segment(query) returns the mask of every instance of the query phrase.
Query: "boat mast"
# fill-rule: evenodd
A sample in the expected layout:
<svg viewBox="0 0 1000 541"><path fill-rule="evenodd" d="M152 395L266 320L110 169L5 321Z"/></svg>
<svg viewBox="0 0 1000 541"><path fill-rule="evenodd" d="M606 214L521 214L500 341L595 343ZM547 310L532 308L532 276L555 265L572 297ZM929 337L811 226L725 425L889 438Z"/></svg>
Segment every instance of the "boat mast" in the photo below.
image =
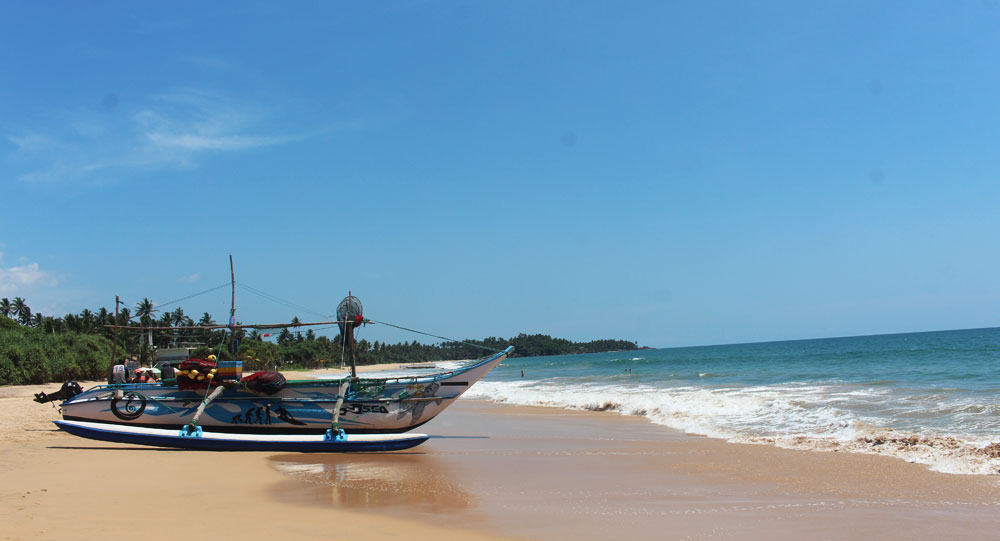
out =
<svg viewBox="0 0 1000 541"><path fill-rule="evenodd" d="M238 346L235 331L235 277L233 259L233 255L229 255L231 271L231 304L230 317L228 323L228 328L230 332L230 349L232 356L232 361L236 360ZM220 346L220 357L221 355L221 344Z"/></svg>
<svg viewBox="0 0 1000 541"><path fill-rule="evenodd" d="M235 306L235 276L234 271L233 258L231 254L229 255L231 270L231 311L229 324L231 333L233 332L232 326L236 323L234 322Z"/></svg>

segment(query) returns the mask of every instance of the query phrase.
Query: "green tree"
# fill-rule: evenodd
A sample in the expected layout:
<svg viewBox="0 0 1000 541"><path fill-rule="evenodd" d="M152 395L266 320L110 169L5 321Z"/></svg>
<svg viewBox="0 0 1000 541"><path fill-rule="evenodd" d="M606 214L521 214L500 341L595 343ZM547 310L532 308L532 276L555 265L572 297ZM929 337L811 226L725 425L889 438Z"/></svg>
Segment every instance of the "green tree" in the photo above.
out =
<svg viewBox="0 0 1000 541"><path fill-rule="evenodd" d="M153 326L153 317L156 312L154 305L150 299L144 297L142 301L137 304L135 317L139 318L140 325L145 328ZM152 331L145 330L139 333L139 342L140 348L145 344L151 343L152 335ZM148 333L149 339L144 339Z"/></svg>
<svg viewBox="0 0 1000 541"><path fill-rule="evenodd" d="M31 317L31 309L27 305L24 299L16 296L12 304L13 314L21 325L27 325Z"/></svg>
<svg viewBox="0 0 1000 541"><path fill-rule="evenodd" d="M198 341L208 345L213 345L213 332L206 329L198 330ZM202 316L196 324L200 326L210 326L216 324L208 312L204 312Z"/></svg>

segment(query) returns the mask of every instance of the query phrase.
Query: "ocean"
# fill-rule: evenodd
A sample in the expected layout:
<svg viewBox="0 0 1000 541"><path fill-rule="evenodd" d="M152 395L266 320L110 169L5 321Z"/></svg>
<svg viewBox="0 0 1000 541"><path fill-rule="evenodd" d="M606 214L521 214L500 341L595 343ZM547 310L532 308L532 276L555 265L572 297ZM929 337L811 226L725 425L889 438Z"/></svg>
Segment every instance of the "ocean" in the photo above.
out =
<svg viewBox="0 0 1000 541"><path fill-rule="evenodd" d="M797 449L877 453L925 464L935 471L959 474L996 475L1000 469L1000 328L978 329L806 340L508 359L462 397L513 404L600 411L644 417L663 426L734 442L764 444Z"/></svg>

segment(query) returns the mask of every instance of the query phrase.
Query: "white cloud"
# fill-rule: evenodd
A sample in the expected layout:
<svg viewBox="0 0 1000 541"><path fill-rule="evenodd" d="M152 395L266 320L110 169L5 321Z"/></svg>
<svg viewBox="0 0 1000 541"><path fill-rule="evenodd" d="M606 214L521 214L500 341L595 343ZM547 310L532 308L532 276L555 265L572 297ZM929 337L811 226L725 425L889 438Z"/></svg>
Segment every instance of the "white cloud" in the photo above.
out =
<svg viewBox="0 0 1000 541"><path fill-rule="evenodd" d="M159 147L177 149L185 151L230 150L240 150L275 144L288 139L260 137L234 136L212 136L193 134L166 134L159 132L151 132L146 134L150 141Z"/></svg>
<svg viewBox="0 0 1000 541"><path fill-rule="evenodd" d="M16 145L20 152L29 153L37 152L48 149L52 146L53 142L51 138L43 134L35 133L26 133L21 136L8 136L7 139Z"/></svg>
<svg viewBox="0 0 1000 541"><path fill-rule="evenodd" d="M56 287L62 279L49 271L40 270L39 263L35 262L7 268L0 267L0 295L6 296L10 295L25 296L30 289L41 287ZM2 253L0 253L0 263L2 263Z"/></svg>
<svg viewBox="0 0 1000 541"><path fill-rule="evenodd" d="M200 279L201 277L200 273L195 273L190 275L182 277L179 281L191 283L189 282L194 282Z"/></svg>
<svg viewBox="0 0 1000 541"><path fill-rule="evenodd" d="M18 176L19 180L32 182L87 179L112 170L121 171L197 167L199 159L210 153L236 152L280 144L314 135L310 134L268 134L267 122L272 115L260 107L221 94L194 88L184 88L151 96L128 112L121 104L105 111L95 110L55 111L46 128L38 127L5 137L16 146L13 162L23 171Z"/></svg>

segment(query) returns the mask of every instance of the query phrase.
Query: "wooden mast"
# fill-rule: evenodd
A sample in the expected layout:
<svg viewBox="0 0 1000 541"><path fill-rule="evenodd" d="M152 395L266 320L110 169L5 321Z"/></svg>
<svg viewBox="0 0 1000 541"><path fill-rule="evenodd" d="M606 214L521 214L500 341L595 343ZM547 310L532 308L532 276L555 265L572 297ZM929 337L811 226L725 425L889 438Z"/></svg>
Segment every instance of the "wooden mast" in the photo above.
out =
<svg viewBox="0 0 1000 541"><path fill-rule="evenodd" d="M233 255L229 255L231 271L231 309L228 323L230 343L230 348L232 356L232 360L235 361L237 354L237 345L235 331L235 277L233 259ZM221 354L221 346L220 348L220 356Z"/></svg>
<svg viewBox="0 0 1000 541"><path fill-rule="evenodd" d="M233 258L231 254L229 255L231 270L231 315L229 324L231 328L235 323L233 318L235 311L235 276L234 271Z"/></svg>

